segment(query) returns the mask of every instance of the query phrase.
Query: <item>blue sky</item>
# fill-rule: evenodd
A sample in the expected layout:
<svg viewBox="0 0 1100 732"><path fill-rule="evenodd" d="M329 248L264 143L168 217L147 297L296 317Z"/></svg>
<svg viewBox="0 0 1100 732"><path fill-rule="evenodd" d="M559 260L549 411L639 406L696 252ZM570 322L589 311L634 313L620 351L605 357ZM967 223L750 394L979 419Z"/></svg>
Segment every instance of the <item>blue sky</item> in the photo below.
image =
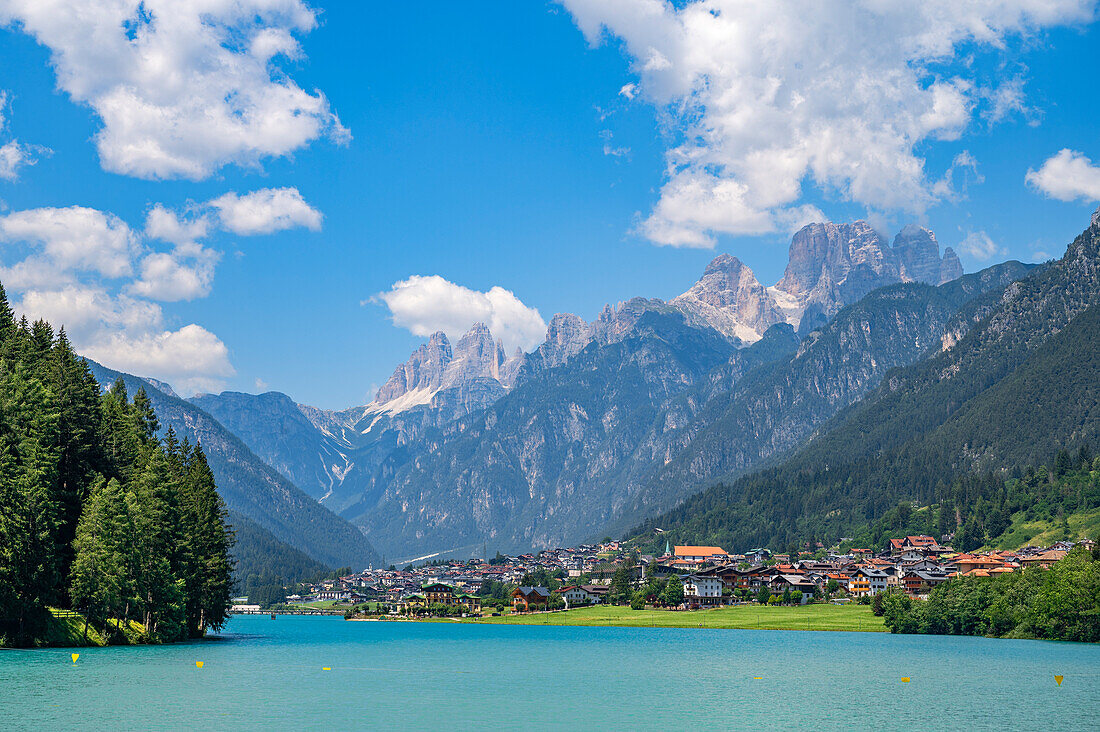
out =
<svg viewBox="0 0 1100 732"><path fill-rule="evenodd" d="M186 25L187 1L169 29L169 10L147 1L144 18L167 50L153 71L129 70L125 57L75 39L64 13L37 13L33 3L0 0L0 53L1 146L10 145L8 175L0 152L0 278L20 309L68 324L79 347L111 365L170 380L182 389L281 390L302 402L335 409L363 403L441 318L453 329L489 312L510 344L533 345L538 323L566 310L591 320L603 306L637 295L669 298L688 288L716 252L735 253L768 285L781 277L791 230L809 216L844 221L866 216L891 234L909 220L925 223L960 254L968 272L1007 258L1059 257L1100 199L1100 100L1094 90L1100 44L1092 2L1071 2L1042 16L1005 1L987 36L968 35L974 18L843 17L841 43L789 64L756 64L737 34L760 20L734 18L727 2L661 4L652 0L406 4L277 1L281 14L222 18L237 34L300 44L256 72L180 87L181 109L161 96L157 74L212 66L201 37L167 37ZM755 74L788 85L821 112L785 127L758 123L775 113L743 81ZM922 47L901 61L882 51L863 57L862 23L906 41L921 21L937 36L959 36L947 52ZM845 107L852 81L917 67L916 94L905 95L906 76L866 91L867 113ZM267 116L289 104L313 127L276 130L245 124L251 103ZM226 97L219 81L243 101L222 127L206 128L195 110ZM147 152L163 133L143 115L148 102L172 110L176 134L156 156ZM170 234L146 220L156 206L191 232ZM821 118L836 132L865 124L873 140L820 136ZM430 291L413 282L396 299L379 296L416 275L442 277ZM771 172L793 156L813 161L785 177ZM920 104L935 83L942 86L934 116ZM906 125L912 128L901 143L874 134ZM777 44L797 43L806 29L795 25ZM239 52L235 35L219 37L224 54ZM831 68L828 86L806 68ZM783 34L781 15L764 26ZM706 69L708 84L700 93L698 68ZM749 124L730 120L748 108ZM287 84L300 92L286 103Z"/></svg>

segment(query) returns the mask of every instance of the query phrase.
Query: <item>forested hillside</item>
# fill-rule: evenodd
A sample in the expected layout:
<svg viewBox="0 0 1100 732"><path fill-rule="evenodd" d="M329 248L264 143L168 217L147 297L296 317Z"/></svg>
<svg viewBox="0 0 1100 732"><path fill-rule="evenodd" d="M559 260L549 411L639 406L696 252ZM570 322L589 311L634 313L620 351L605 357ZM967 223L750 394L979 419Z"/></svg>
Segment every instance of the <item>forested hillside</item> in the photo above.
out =
<svg viewBox="0 0 1100 732"><path fill-rule="evenodd" d="M735 546L784 546L809 539L835 540L877 520L903 500L925 505L938 501L957 478L966 474L1043 464L1060 449L1075 451L1100 437L1100 227L1096 223L1071 244L1062 260L1007 288L997 301L979 300L961 314L955 329L944 338L944 349L918 364L889 373L878 390L822 427L817 438L779 466L703 492L638 529L641 535L656 527L671 531L671 538Z"/></svg>
<svg viewBox="0 0 1100 732"><path fill-rule="evenodd" d="M49 621L48 606L77 609L106 636L127 637L130 620L141 621L146 641L174 640L200 635L208 628L222 626L229 606L232 532L225 522L226 511L201 446L178 440L171 430L158 440L159 421L146 392L139 389L131 400L122 381L103 394L87 364L74 353L62 329L57 335L46 322L17 323L0 286L0 644L31 645L42 639Z"/></svg>
<svg viewBox="0 0 1100 732"><path fill-rule="evenodd" d="M270 533L277 542L265 541L268 546L286 545L329 567L350 566L360 569L380 561L362 532L317 503L274 469L264 463L239 439L206 412L184 400L156 389L150 389L149 396L163 424L174 428L177 433L202 443L222 496L233 515L243 515L261 529ZM133 390L148 383L143 379L114 371L89 361L92 372L101 383L109 384L120 378ZM237 548L245 558L259 555L245 544ZM241 535L244 543L257 533L253 530ZM243 564L240 570L246 575L253 571L253 567Z"/></svg>

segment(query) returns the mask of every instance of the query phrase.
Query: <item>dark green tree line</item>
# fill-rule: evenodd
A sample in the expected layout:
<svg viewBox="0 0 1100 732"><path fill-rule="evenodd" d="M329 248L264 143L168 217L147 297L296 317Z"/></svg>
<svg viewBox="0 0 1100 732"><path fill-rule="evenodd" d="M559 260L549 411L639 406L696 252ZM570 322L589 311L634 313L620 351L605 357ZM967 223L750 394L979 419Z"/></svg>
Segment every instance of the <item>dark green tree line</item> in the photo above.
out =
<svg viewBox="0 0 1100 732"><path fill-rule="evenodd" d="M232 563L228 553L234 537L226 522L226 510L201 447L178 441L171 430L160 440L159 425L148 396L140 389L131 401L121 380L103 394L86 363L75 354L63 330L56 334L46 322L17 322L0 286L0 642L30 646L43 636L51 605L83 611L89 623L119 638L131 619L142 623L147 641L168 641L197 636L224 623L229 605Z"/></svg>

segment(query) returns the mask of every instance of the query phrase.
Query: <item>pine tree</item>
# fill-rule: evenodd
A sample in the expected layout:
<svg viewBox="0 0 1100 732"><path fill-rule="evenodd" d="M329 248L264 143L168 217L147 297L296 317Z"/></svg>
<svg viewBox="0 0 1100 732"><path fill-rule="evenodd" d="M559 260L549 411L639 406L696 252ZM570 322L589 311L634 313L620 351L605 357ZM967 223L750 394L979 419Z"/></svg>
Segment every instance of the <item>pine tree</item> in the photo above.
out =
<svg viewBox="0 0 1100 732"><path fill-rule="evenodd" d="M232 583L232 562L229 553L233 543L233 535L226 522L227 510L223 501L216 491L215 481L201 446L196 446L190 458L185 486L186 509L181 512L183 517L184 541L189 548L190 570L187 577L188 613L188 628L191 633L200 634L208 627L219 629L228 617L229 599Z"/></svg>
<svg viewBox="0 0 1100 732"><path fill-rule="evenodd" d="M46 604L55 599L59 587L56 536L59 509L53 500L56 483L57 441L57 412L51 395L42 382L30 375L24 364L17 363L10 369L6 362L0 362L0 419L5 426L3 458L8 462L5 481L7 485L2 531L7 547L5 572L11 584L10 614L4 621L16 642L24 643L34 638L45 623Z"/></svg>
<svg viewBox="0 0 1100 732"><path fill-rule="evenodd" d="M74 542L75 558L72 571L71 594L73 605L86 613L85 640L89 621L95 619L101 620L106 631L109 618L119 618L131 593L133 557L133 525L122 489L116 480L109 481L99 477L79 521Z"/></svg>

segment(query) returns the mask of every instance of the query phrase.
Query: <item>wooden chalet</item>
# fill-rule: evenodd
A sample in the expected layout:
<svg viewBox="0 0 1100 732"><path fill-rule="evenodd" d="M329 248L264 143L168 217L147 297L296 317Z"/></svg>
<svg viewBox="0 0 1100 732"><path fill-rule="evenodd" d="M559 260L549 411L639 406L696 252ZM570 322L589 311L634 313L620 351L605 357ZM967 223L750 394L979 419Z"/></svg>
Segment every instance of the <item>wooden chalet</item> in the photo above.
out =
<svg viewBox="0 0 1100 732"><path fill-rule="evenodd" d="M539 609L547 610L551 595L550 591L544 587L534 587L526 586L517 588L512 592L513 608L513 612L527 612Z"/></svg>

